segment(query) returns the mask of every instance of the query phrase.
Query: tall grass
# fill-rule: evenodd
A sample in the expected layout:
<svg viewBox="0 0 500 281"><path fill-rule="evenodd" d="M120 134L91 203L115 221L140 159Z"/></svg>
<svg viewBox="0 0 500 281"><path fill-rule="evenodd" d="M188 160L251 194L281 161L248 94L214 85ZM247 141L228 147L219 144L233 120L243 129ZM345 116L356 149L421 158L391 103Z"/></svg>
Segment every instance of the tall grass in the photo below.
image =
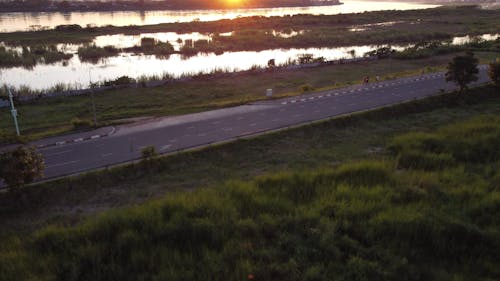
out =
<svg viewBox="0 0 500 281"><path fill-rule="evenodd" d="M387 146L389 153L384 159L368 159L317 170L296 172L289 171L261 177L249 182L230 181L223 185L186 192L174 193L163 199L127 209L117 209L73 227L56 225L43 228L30 236L21 238L10 237L0 243L0 280L7 280L216 280L244 280L250 278L265 280L393 280L496 280L500 275L500 270L496 265L500 257L500 193L497 186L500 178L500 117L488 115L458 123L425 133L412 133L397 137ZM415 155L447 155L453 163L435 166L420 159L420 165L397 165L409 151Z"/></svg>

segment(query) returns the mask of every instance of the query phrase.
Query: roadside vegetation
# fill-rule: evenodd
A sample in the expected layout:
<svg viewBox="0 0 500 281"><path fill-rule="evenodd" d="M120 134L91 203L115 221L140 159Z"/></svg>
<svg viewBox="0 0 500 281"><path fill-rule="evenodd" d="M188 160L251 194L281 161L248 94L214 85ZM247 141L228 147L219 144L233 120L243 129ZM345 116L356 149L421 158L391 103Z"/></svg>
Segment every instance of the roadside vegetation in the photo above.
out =
<svg viewBox="0 0 500 281"><path fill-rule="evenodd" d="M137 198L140 193L124 195L132 190L146 194L155 190L171 190L175 185L182 186L189 178L195 191L170 192L167 197L133 207L114 210L78 223L73 220L66 221L59 215L53 218L50 226L42 226L27 235L4 234L0 244L0 280L17 280L193 280L219 279L230 280L329 280L333 275L340 280L494 280L500 277L497 265L500 248L499 207L500 159L500 98L495 89L487 87L473 90L466 95L451 94L355 115L253 139L159 159L26 188L23 198L26 208L11 200L11 194L0 194L2 225L7 227L27 213L62 208L44 204L56 201L66 204L99 198L98 192L105 192L110 197ZM66 216L79 216L66 209Z"/></svg>
<svg viewBox="0 0 500 281"><path fill-rule="evenodd" d="M265 99L265 89L273 88L274 98L297 95L306 91L319 91L361 83L364 76L379 76L382 80L443 70L453 57L452 54L428 58L412 60L397 60L389 59L339 65L327 65L319 67L283 71L234 74L229 73L216 76L201 76L152 88L135 88L117 89L96 93L95 98L99 126L120 123L134 117L176 115L196 112L243 104L253 101ZM83 96L46 98L23 103L17 103L22 134L31 139L35 139L71 131L75 129L69 121L75 118L92 120L91 98ZM0 112L0 127L12 132L12 121L8 111L4 110ZM482 63L489 63L497 57L497 53L475 53ZM104 85L121 85L134 81L129 77L121 77L113 81L107 81ZM31 92L16 91L20 95L31 95ZM0 88L0 98L6 94ZM142 80L137 81L141 84Z"/></svg>

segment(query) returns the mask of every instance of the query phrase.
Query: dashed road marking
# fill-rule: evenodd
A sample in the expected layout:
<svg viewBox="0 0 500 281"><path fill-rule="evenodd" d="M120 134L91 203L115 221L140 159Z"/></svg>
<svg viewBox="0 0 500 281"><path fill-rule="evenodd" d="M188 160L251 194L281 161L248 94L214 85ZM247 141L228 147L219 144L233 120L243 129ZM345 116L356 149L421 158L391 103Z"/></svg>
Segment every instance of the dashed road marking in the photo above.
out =
<svg viewBox="0 0 500 281"><path fill-rule="evenodd" d="M55 156L67 153L72 151L74 150L66 150L64 151L63 151L55 153L45 155L46 157Z"/></svg>
<svg viewBox="0 0 500 281"><path fill-rule="evenodd" d="M160 148L160 151L164 151L173 146L170 144L167 145L165 145Z"/></svg>
<svg viewBox="0 0 500 281"><path fill-rule="evenodd" d="M46 168L51 168L63 166L74 164L79 163L77 162L81 162L78 160L74 160L76 161L71 161L57 164L51 165L47 165Z"/></svg>

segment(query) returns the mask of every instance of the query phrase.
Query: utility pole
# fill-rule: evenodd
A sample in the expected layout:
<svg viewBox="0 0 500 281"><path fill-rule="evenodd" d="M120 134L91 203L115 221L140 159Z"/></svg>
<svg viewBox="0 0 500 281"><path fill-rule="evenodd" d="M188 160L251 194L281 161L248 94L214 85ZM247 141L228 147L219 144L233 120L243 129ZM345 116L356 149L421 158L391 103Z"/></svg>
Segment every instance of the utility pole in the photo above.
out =
<svg viewBox="0 0 500 281"><path fill-rule="evenodd" d="M13 97L13 95L11 91L8 87L5 87L9 94L9 96L11 107L11 113L14 120L14 122L16 130L17 136L20 136L20 132L17 119L17 111L14 106Z"/></svg>
<svg viewBox="0 0 500 281"><path fill-rule="evenodd" d="M91 92L91 99L93 114L94 127L97 127L97 123L96 110L95 106L94 95L93 86L91 80L91 69L89 69L89 84Z"/></svg>

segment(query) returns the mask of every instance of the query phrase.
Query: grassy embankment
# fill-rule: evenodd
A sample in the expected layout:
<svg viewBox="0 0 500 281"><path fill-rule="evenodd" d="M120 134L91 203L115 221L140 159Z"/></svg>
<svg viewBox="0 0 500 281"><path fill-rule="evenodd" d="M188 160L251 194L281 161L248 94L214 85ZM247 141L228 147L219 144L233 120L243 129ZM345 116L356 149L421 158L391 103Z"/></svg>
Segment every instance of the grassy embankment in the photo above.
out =
<svg viewBox="0 0 500 281"><path fill-rule="evenodd" d="M148 193L157 188L167 189L186 180L196 182L195 187L213 183L213 187L171 194L166 198L131 208L116 210L74 226L49 226L29 235L4 237L0 245L0 279L5 280L221 280L245 280L251 276L257 280L409 280L495 280L499 278L500 224L500 101L497 90L488 87L471 91L469 96L449 95L362 114L196 152L165 158L153 163L128 167L29 188L16 203L2 195L2 200L13 209L2 211L4 219L40 209L60 209L60 213L72 213L59 206L36 206L45 200L59 200L66 203L96 200L107 185L121 183L106 192L108 198L132 191ZM242 183L242 175L260 174L264 172L281 171ZM374 147L385 152L373 154ZM25 206L17 205L23 200L29 204ZM420 131L399 135L405 131ZM222 179L234 179L224 183Z"/></svg>
<svg viewBox="0 0 500 281"><path fill-rule="evenodd" d="M56 181L27 188L20 198L6 194L0 194L0 224L5 227L1 230L28 232L49 222L73 223L83 216L111 208L133 204L161 196L167 192L179 189L187 189L223 183L226 179L250 179L257 175L285 170L300 170L321 167L329 167L338 163L380 153L387 143L394 135L415 130L431 130L437 126L464 119L481 114L500 114L500 98L496 90L490 87L471 91L471 95L463 96L452 94L359 114L327 122L214 147L195 152L183 153L166 158L146 169L144 165L134 165L92 173L88 175Z"/></svg>
<svg viewBox="0 0 500 281"><path fill-rule="evenodd" d="M378 75L385 79L408 75L418 74L443 68L452 59L451 55L421 59L399 61L383 60L353 64L328 66L273 73L265 73L238 75L236 85L234 76L223 77L212 79L201 79L176 83L154 88L134 89L122 89L103 92L95 95L98 121L102 125L117 123L120 119L133 117L175 115L196 112L247 103L265 98L264 93L266 88L273 88L277 98L301 94L300 86L309 85L318 91L359 83L364 75L374 76ZM34 139L67 132L74 130L70 121L76 118L92 120L91 99L87 96L42 99L29 104L18 104L19 120L23 134L29 139ZM0 128L13 131L12 121L8 111L4 110L0 112ZM484 63L492 60L497 55L493 53L477 53L478 58Z"/></svg>

